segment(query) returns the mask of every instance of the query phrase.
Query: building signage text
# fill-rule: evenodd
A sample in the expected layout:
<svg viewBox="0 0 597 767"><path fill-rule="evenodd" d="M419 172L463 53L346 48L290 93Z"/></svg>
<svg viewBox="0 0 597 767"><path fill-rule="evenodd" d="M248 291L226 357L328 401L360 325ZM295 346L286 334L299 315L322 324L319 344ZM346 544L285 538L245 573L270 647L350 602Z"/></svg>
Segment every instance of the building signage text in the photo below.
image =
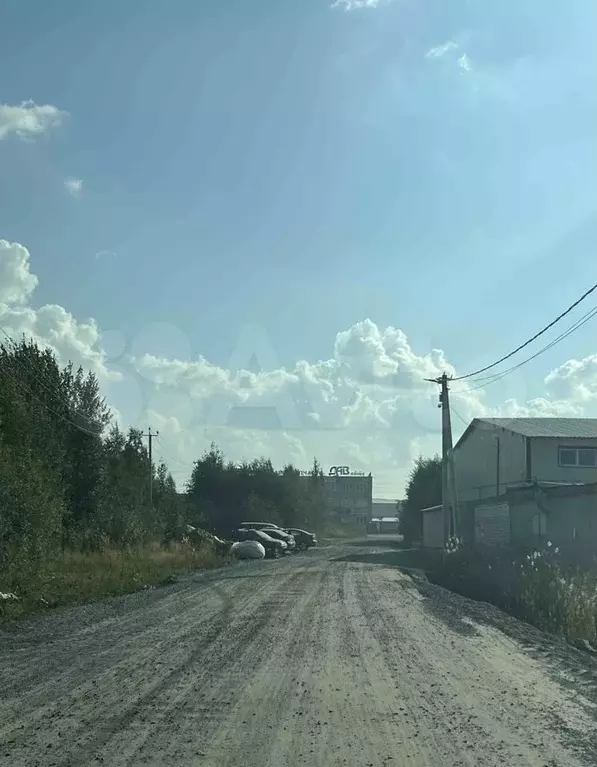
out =
<svg viewBox="0 0 597 767"><path fill-rule="evenodd" d="M334 466L329 469L329 476L346 476L350 475L350 470L348 466Z"/></svg>
<svg viewBox="0 0 597 767"><path fill-rule="evenodd" d="M329 476L365 476L365 472L355 471L351 471L349 466L332 466L329 470Z"/></svg>

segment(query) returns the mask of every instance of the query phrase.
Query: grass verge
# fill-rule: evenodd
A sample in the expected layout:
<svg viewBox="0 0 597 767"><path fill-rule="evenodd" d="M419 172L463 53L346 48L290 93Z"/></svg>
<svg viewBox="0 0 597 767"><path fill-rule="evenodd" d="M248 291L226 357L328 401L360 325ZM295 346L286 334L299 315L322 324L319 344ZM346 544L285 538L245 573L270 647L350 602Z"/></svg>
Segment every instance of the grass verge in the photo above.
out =
<svg viewBox="0 0 597 767"><path fill-rule="evenodd" d="M160 584L170 576L185 574L197 570L217 567L228 561L213 551L210 546L195 548L185 543L174 543L167 546L153 545L127 550L106 550L95 553L85 553L69 552L36 568L27 565L13 566L0 573L0 591L15 595L17 599L0 600L0 621L17 618L35 611L66 605L86 603L100 598L117 596Z"/></svg>

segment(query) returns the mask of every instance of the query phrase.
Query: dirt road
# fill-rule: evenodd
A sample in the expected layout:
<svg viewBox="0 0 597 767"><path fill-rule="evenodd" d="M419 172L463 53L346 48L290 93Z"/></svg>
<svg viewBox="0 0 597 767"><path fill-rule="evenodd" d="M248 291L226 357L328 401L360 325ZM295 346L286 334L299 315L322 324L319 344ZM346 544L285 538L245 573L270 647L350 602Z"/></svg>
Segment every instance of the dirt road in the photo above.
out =
<svg viewBox="0 0 597 767"><path fill-rule="evenodd" d="M139 765L223 767L343 766L482 767L571 767L597 764L597 664L592 658L485 605L469 602L392 567L397 554L376 540L337 545L271 562L244 563L164 588L61 613L52 613L0 629L0 765L30 766Z"/></svg>

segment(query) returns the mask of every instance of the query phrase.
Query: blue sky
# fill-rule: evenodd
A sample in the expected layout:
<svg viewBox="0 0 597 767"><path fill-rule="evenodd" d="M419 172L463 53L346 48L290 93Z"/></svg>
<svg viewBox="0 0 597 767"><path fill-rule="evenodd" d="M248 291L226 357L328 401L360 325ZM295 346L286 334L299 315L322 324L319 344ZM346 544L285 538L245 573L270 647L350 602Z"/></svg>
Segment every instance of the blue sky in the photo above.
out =
<svg viewBox="0 0 597 767"><path fill-rule="evenodd" d="M440 347L461 373L488 362L519 343L595 281L597 221L596 67L597 7L589 0L547 6L538 0L483 3L461 0L401 0L331 5L327 0L181 0L144 3L4 0L0 103L53 105L65 115L59 128L26 142L12 136L0 142L0 237L27 246L39 284L32 305L59 304L79 319L93 317L101 329L118 330L131 338L150 323L166 322L180 329L193 349L215 364L225 366L241 328L249 321L263 324L281 365L330 358L336 334L369 317L379 328L401 327L419 355ZM525 388L541 397L543 376L570 358L581 359L594 352L594 328L590 324L525 370ZM80 195L69 194L63 183L68 177L82 180Z"/></svg>

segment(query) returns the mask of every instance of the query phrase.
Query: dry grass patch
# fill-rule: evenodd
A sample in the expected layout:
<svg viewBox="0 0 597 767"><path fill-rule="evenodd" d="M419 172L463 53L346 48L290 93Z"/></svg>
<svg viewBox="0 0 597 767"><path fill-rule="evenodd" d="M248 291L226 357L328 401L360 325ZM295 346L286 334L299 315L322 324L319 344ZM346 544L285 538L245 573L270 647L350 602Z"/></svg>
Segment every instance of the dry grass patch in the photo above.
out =
<svg viewBox="0 0 597 767"><path fill-rule="evenodd" d="M104 597L116 596L159 584L170 576L183 574L224 564L226 560L215 553L210 546L196 548L184 543L174 543L167 546L153 545L125 550L109 549L91 553L68 552L37 567L28 564L16 563L0 574L0 592L16 595L16 599L0 599L0 620L18 617L36 610L71 604L80 604Z"/></svg>

